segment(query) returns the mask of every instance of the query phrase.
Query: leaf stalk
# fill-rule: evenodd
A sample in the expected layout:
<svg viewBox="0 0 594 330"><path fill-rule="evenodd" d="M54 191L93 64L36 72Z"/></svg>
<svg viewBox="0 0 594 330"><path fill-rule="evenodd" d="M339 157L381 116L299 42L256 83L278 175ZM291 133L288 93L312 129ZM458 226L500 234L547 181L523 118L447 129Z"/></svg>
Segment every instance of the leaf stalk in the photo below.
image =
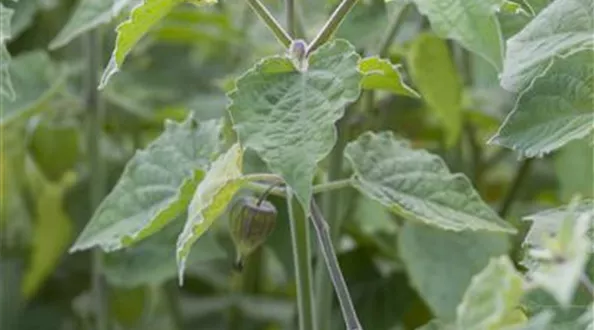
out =
<svg viewBox="0 0 594 330"><path fill-rule="evenodd" d="M327 21L318 34L310 44L307 50L306 54L308 55L314 51L330 39L330 37L334 34L341 24L346 16L352 9L358 0L343 0L338 6Z"/></svg>
<svg viewBox="0 0 594 330"><path fill-rule="evenodd" d="M285 29L284 29L274 17L262 3L260 0L247 0L248 3L261 20L261 21L265 23L269 29L283 46L288 49L292 43L292 39Z"/></svg>

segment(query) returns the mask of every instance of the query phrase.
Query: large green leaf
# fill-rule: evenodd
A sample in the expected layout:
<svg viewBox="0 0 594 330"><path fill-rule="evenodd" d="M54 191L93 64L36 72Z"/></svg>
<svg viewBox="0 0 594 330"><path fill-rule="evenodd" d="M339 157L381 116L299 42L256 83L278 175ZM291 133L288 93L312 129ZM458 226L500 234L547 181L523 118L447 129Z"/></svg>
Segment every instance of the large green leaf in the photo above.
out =
<svg viewBox="0 0 594 330"><path fill-rule="evenodd" d="M410 73L414 83L421 93L425 101L440 119L446 136L446 145L451 146L455 145L459 138L462 127L462 96L463 88L462 81L457 72L456 68L445 41L433 35L427 34L422 34L412 43L408 55L408 62Z"/></svg>
<svg viewBox="0 0 594 330"><path fill-rule="evenodd" d="M447 37L455 40L461 43L467 49L480 55L500 71L502 65L503 51L503 43L499 23L495 14L504 1L500 0L414 0L420 12L428 17L434 31L442 37Z"/></svg>
<svg viewBox="0 0 594 330"><path fill-rule="evenodd" d="M582 197L587 198L594 198L594 148L591 139L583 139L574 141L561 148L555 155L555 170L559 181L560 199L568 203L574 195L578 194Z"/></svg>
<svg viewBox="0 0 594 330"><path fill-rule="evenodd" d="M10 100L14 100L16 96L11 80L9 71L10 55L6 47L6 43L11 37L11 20L15 10L6 7L0 3L0 97Z"/></svg>
<svg viewBox="0 0 594 330"><path fill-rule="evenodd" d="M4 127L10 123L18 120L26 118L42 108L41 105L54 95L64 83L66 79L66 75L65 71L58 67L52 62L47 53L39 51L21 54L10 61L9 72L14 90L18 91L18 96L13 100L6 95L0 94L0 104L2 104L2 115L0 118L0 127ZM0 65L4 65L4 61Z"/></svg>
<svg viewBox="0 0 594 330"><path fill-rule="evenodd" d="M119 249L154 233L184 211L190 200L194 190L209 165L211 160L219 151L221 147L220 137L222 126L220 122L215 120L198 123L189 117L183 124L166 121L164 132L144 150L138 151L128 163L118 183L100 205L70 251L82 250L100 245L106 252Z"/></svg>
<svg viewBox="0 0 594 330"><path fill-rule="evenodd" d="M25 297L29 297L33 296L48 276L52 274L71 241L72 231L72 222L63 207L63 202L65 191L74 184L76 177L71 171L61 181L55 184L45 180L41 175L41 173L37 173L36 184L31 187L36 195L35 204L36 223L33 234L32 255L23 282L23 293Z"/></svg>
<svg viewBox="0 0 594 330"><path fill-rule="evenodd" d="M169 13L174 7L183 2L190 2L195 4L208 3L213 3L218 0L143 0L140 4L133 8L130 14L130 18L119 25L116 29L117 34L114 51L106 68L101 79L99 88L104 88L110 78L119 71L127 55L141 38L155 25Z"/></svg>
<svg viewBox="0 0 594 330"><path fill-rule="evenodd" d="M105 271L108 281L118 286L133 287L150 284L159 284L176 276L177 270L175 258L176 240L183 227L185 212L157 233L135 245L105 255ZM206 235L192 247L193 252L188 262L190 266L198 263L216 259L226 258L226 253L219 245L213 235Z"/></svg>
<svg viewBox="0 0 594 330"><path fill-rule="evenodd" d="M383 90L402 95L414 97L419 97L418 93L404 83L402 76L399 70L401 66L399 65L393 65L389 60L376 57L371 57L360 60L358 65L359 71L364 75L361 82L364 89L379 90Z"/></svg>
<svg viewBox="0 0 594 330"><path fill-rule="evenodd" d="M398 242L398 249L404 262L411 282L427 303L435 315L443 321L451 321L455 320L456 307L461 301L472 277L486 266L491 258L506 253L509 247L508 240L503 234L497 233L464 231L456 233L412 222L406 222L401 231Z"/></svg>
<svg viewBox="0 0 594 330"><path fill-rule="evenodd" d="M132 0L81 0L78 4L74 12L70 17L66 24L55 38L49 44L49 49L55 49L63 46L67 44L75 38L98 26L109 22L120 13L121 10L129 4Z"/></svg>
<svg viewBox="0 0 594 330"><path fill-rule="evenodd" d="M527 87L534 79L545 72L556 56L566 57L578 51L594 48L594 40L592 36L594 21L594 3L590 0L556 0L539 13L524 29L507 41L507 48L501 80L501 86L511 91L519 91Z"/></svg>
<svg viewBox="0 0 594 330"><path fill-rule="evenodd" d="M352 46L344 40L335 40L321 47L309 56L307 69L303 71L296 70L289 58L278 56L266 58L245 74L237 82L237 88L228 95L232 102L229 109L239 139L244 146L255 150L268 165L271 171L282 176L286 182L295 191L297 198L308 211L313 177L318 162L330 152L336 142L336 130L333 124L343 116L345 106L357 99L360 93L360 74L356 68L359 57Z"/></svg>
<svg viewBox="0 0 594 330"><path fill-rule="evenodd" d="M242 173L242 168L243 150L239 144L234 144L229 150L212 163L211 167L195 190L194 195L188 209L188 217L182 232L178 237L176 254L177 258L180 285L183 283L183 274L189 253L192 246L206 231L213 223L225 210L235 194L239 189L244 181Z"/></svg>
<svg viewBox="0 0 594 330"><path fill-rule="evenodd" d="M589 134L594 127L594 111L592 107L594 100L594 51L586 50L562 59L555 60L544 76L536 78L530 88L520 94L514 108L507 117L495 136L491 138L490 142L502 145L521 152L528 157L545 154L563 146L573 140L582 138Z"/></svg>
<svg viewBox="0 0 594 330"><path fill-rule="evenodd" d="M457 308L457 324L459 329L478 330L497 330L504 327L522 324L524 320L519 311L520 301L524 291L524 280L511 261L506 255L490 261L486 268L473 277L461 303Z"/></svg>
<svg viewBox="0 0 594 330"><path fill-rule="evenodd" d="M530 271L530 277L534 283L550 293L561 305L567 307L573 301L575 292L578 286L593 246L592 241L588 236L590 228L594 226L594 209L590 201L579 204L574 202L564 210L557 209L535 215L537 218L529 217L533 221L533 227L526 237L531 246L527 253L528 257L527 264ZM538 222L538 218L545 219Z"/></svg>
<svg viewBox="0 0 594 330"><path fill-rule="evenodd" d="M489 206L484 203L467 178L461 174L451 174L442 159L423 150L413 150L407 141L396 139L391 132L372 133L368 132L360 136L356 141L349 143L345 149L345 155L354 169L353 184L359 191L408 219L415 220L444 229L456 231L471 230L481 230L515 232L513 227L501 219Z"/></svg>

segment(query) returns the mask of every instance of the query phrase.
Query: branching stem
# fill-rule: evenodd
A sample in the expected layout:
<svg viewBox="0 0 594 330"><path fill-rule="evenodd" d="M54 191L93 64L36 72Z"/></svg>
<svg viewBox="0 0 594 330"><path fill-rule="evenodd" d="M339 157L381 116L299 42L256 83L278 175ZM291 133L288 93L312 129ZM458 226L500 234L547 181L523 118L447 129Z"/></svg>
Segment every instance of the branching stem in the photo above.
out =
<svg viewBox="0 0 594 330"><path fill-rule="evenodd" d="M289 48L292 42L292 40L290 36L263 4L258 0L246 0L250 6L262 21L266 24L270 31L274 34L277 39L285 48Z"/></svg>
<svg viewBox="0 0 594 330"><path fill-rule="evenodd" d="M346 16L352 9L358 0L343 0L338 6L332 14L326 23L308 47L307 54L309 54L314 51L330 39L330 38L336 31Z"/></svg>

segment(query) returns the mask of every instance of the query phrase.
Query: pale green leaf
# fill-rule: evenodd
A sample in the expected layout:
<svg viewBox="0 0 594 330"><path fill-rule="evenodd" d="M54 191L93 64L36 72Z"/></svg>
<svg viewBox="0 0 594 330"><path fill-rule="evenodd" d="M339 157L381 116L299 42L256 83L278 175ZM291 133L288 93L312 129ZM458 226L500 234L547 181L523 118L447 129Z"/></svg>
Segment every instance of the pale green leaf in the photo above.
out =
<svg viewBox="0 0 594 330"><path fill-rule="evenodd" d="M422 34L412 43L408 55L408 66L413 81L431 110L435 112L442 124L446 138L446 144L451 147L457 143L462 129L462 97L463 87L461 78L458 74L452 57L445 42L436 36L429 34Z"/></svg>
<svg viewBox="0 0 594 330"><path fill-rule="evenodd" d="M526 221L531 221L532 223L529 230L524 238L523 245L535 247L544 247L547 238L556 236L561 229L564 220L569 217L574 217L594 212L594 200L582 200L570 207L566 206L547 210L527 216L523 218ZM594 222L592 224L594 227Z"/></svg>
<svg viewBox="0 0 594 330"><path fill-rule="evenodd" d="M376 57L371 57L360 60L358 64L359 71L364 75L361 81L362 88L373 90L384 90L396 94L414 97L419 97L418 93L404 83L400 71L401 65L393 65L389 60Z"/></svg>
<svg viewBox="0 0 594 330"><path fill-rule="evenodd" d="M101 25L109 22L121 12L121 10L129 4L132 0L81 0L78 4L75 10L59 33L49 44L49 49L55 49L64 46L77 37Z"/></svg>
<svg viewBox="0 0 594 330"><path fill-rule="evenodd" d="M176 252L180 285L183 283L183 274L190 249L195 242L204 234L213 223L225 210L227 206L244 181L242 173L242 168L243 150L239 144L234 144L227 152L221 155L212 164L210 168L200 183L195 190L194 195L188 209L188 217L183 230L178 238Z"/></svg>
<svg viewBox="0 0 594 330"><path fill-rule="evenodd" d="M126 57L136 44L145 34L171 11L174 7L183 2L190 2L195 4L210 3L214 3L218 0L143 0L140 4L133 8L130 14L130 18L119 25L116 29L117 35L114 50L109 62L102 75L99 88L105 87L110 77L119 71Z"/></svg>
<svg viewBox="0 0 594 330"><path fill-rule="evenodd" d="M555 170L559 181L560 199L568 203L574 195L578 194L584 198L594 198L594 147L591 139L583 139L571 142L557 152L554 159L555 163Z"/></svg>
<svg viewBox="0 0 594 330"><path fill-rule="evenodd" d="M572 301L589 257L592 251L592 242L588 236L588 232L594 223L594 209L591 202L573 203L566 209L564 218L559 219L561 210L552 210L544 214L542 213L535 215L547 220L541 221L535 220L534 216L527 218L534 221L533 227L538 226L527 235L527 240L532 246L528 251L529 276L534 282L555 297L560 305L567 307ZM557 226L556 230L544 229L545 224ZM562 220L554 223L553 219ZM535 242L534 237L540 240ZM543 233L549 233L544 237ZM541 233L536 237L536 233Z"/></svg>
<svg viewBox="0 0 594 330"><path fill-rule="evenodd" d="M134 245L106 255L104 271L109 282L118 286L131 287L150 284L159 284L176 276L177 270L175 258L176 240L183 227L185 215L184 213L159 232L144 240ZM206 235L192 247L193 252L188 262L189 266L210 260L226 258L226 254L213 235Z"/></svg>
<svg viewBox="0 0 594 330"><path fill-rule="evenodd" d="M521 298L524 291L524 281L520 273L515 269L511 261L506 255L501 257L492 259L486 268L472 278L471 283L467 290L461 303L457 308L457 318L456 322L459 329L474 330L496 330L500 329L504 326L510 326L523 323L518 321L513 315L510 320L510 316L517 312L520 305Z"/></svg>
<svg viewBox="0 0 594 330"><path fill-rule="evenodd" d="M592 36L594 24L594 2L590 0L556 0L539 13L524 29L507 41L507 47L501 80L501 85L506 89L512 91L519 91L524 89L537 77L543 74L557 56L566 57L581 50L594 48L594 40Z"/></svg>
<svg viewBox="0 0 594 330"><path fill-rule="evenodd" d="M594 61L594 51L587 50L564 58L555 60L543 76L536 78L529 89L520 94L514 108L509 114L495 136L491 138L490 143L494 143L514 149L529 157L543 155L563 146L573 140L582 138L588 135L594 127Z"/></svg>
<svg viewBox="0 0 594 330"><path fill-rule="evenodd" d="M345 155L354 169L353 184L359 191L408 219L415 220L444 229L456 231L471 230L483 230L507 232L516 232L513 227L501 219L488 205L484 203L467 178L461 174L451 174L442 159L423 150L413 150L407 141L396 139L391 132L372 133L368 132L360 136L356 141L349 143L345 149Z"/></svg>
<svg viewBox="0 0 594 330"><path fill-rule="evenodd" d="M4 98L10 101L15 100L16 94L11 79L9 68L11 58L6 46L7 41L11 38L11 20L15 10L6 7L0 3L0 97L0 101L4 102ZM2 109L2 117L4 117L4 109Z"/></svg>
<svg viewBox="0 0 594 330"><path fill-rule="evenodd" d="M459 232L448 231L412 222L406 222L400 233L398 241L398 249L412 284L427 303L434 315L444 321L450 322L455 320L456 306L460 303L472 277L486 266L491 258L506 253L509 248L507 237L500 233L478 232L465 231Z"/></svg>
<svg viewBox="0 0 594 330"><path fill-rule="evenodd" d="M352 46L344 40L336 40L324 45L309 56L307 71L297 71L289 58L277 56L264 59L240 78L237 82L237 88L228 95L232 102L229 109L239 139L243 145L256 151L267 164L273 173L281 175L289 186L294 190L298 199L307 211L311 194L312 181L317 165L332 149L336 140L336 130L333 124L343 116L345 106L357 99L360 93L360 74L357 69L359 57Z"/></svg>
<svg viewBox="0 0 594 330"><path fill-rule="evenodd" d="M504 330L543 330L548 329L554 317L554 313L547 310L536 315L530 318L525 324L516 326L509 327L505 327Z"/></svg>
<svg viewBox="0 0 594 330"><path fill-rule="evenodd" d="M66 72L62 68L58 68L51 60L47 53L39 51L25 53L18 56L11 60L8 69L14 90L18 91L17 97L13 100L6 95L0 93L0 104L2 104L2 116L0 116L0 127L4 127L15 121L25 119L40 110L42 105L52 97L64 84L66 80ZM4 60L0 65L4 65Z"/></svg>
<svg viewBox="0 0 594 330"><path fill-rule="evenodd" d="M503 52L503 42L499 24L495 14L499 9L503 1L499 0L414 0L420 12L424 15L426 15L431 23L432 28L438 35L456 40L463 46L469 50L480 55L496 68L500 70L502 66Z"/></svg>
<svg viewBox="0 0 594 330"><path fill-rule="evenodd" d="M217 155L221 147L220 135L222 127L220 122L215 120L197 123L190 117L183 123L166 121L164 132L144 150L138 151L128 163L117 184L100 205L70 251L84 250L98 245L106 251L112 251L129 245L156 232L185 210L197 185L210 163L211 159Z"/></svg>
<svg viewBox="0 0 594 330"><path fill-rule="evenodd" d="M75 183L76 177L71 171L61 181L55 184L42 179L39 187L35 187L36 191L35 208L36 220L33 235L31 258L23 280L23 292L24 296L29 298L33 296L43 283L44 280L53 273L58 264L59 260L66 251L72 235L72 221L66 213L63 207L63 202L65 191Z"/></svg>

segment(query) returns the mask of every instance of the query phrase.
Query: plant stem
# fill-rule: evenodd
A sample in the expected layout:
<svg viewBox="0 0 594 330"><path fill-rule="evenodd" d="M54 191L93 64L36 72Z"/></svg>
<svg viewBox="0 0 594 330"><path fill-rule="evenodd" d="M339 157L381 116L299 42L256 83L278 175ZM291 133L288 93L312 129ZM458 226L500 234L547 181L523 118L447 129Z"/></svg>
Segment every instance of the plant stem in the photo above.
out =
<svg viewBox="0 0 594 330"><path fill-rule="evenodd" d="M287 199L288 213L290 222L291 238L295 271L295 276L297 284L297 301L299 316L299 330L316 330L317 328L315 323L313 298L312 275L311 257L309 231L309 223L302 207L289 188L287 190Z"/></svg>
<svg viewBox="0 0 594 330"><path fill-rule="evenodd" d="M286 17L287 31L290 37L295 37L296 33L296 21L295 4L295 0L287 0L285 1L286 7Z"/></svg>
<svg viewBox="0 0 594 330"><path fill-rule="evenodd" d="M322 214L314 200L312 198L311 207L311 217L317 235L319 246L323 256L332 282L340 305L347 330L361 330L362 328L358 319L345 281L339 266L328 226Z"/></svg>
<svg viewBox="0 0 594 330"><path fill-rule="evenodd" d="M309 54L314 51L318 48L323 44L328 41L338 28L346 16L354 6L358 0L343 0L338 6L332 14L326 23L322 28L318 34L314 39L309 46L306 54Z"/></svg>
<svg viewBox="0 0 594 330"><path fill-rule="evenodd" d="M283 28L273 16L259 0L246 0L250 6L259 17L268 27L270 31L274 34L277 39L285 48L289 48L292 42L292 40L290 36Z"/></svg>
<svg viewBox="0 0 594 330"><path fill-rule="evenodd" d="M169 313L173 323L175 330L184 330L184 320L180 304L179 289L176 281L168 281L164 286L165 291L165 295L169 309Z"/></svg>
<svg viewBox="0 0 594 330"><path fill-rule="evenodd" d="M510 187L498 211L499 215L503 218L507 215L510 210L513 203L514 202L526 176L533 162L533 158L525 158L520 165L517 171Z"/></svg>
<svg viewBox="0 0 594 330"><path fill-rule="evenodd" d="M591 280L590 280L586 274L582 273L580 277L580 281L582 284L588 291L593 298L594 296L594 285Z"/></svg>
<svg viewBox="0 0 594 330"><path fill-rule="evenodd" d="M97 85L99 81L98 71L102 66L101 54L102 54L101 36L97 29L88 33L86 37L87 77L87 89L86 100L88 133L87 138L87 148L91 186L90 197L91 209L95 210L99 205L105 193L105 180L104 165L101 157L100 144L104 110L102 101L97 90ZM97 249L92 252L92 288L96 309L96 316L97 330L107 330L109 327L109 318L106 297L105 298L106 285L103 275L103 256L101 251Z"/></svg>
<svg viewBox="0 0 594 330"><path fill-rule="evenodd" d="M396 12L389 23L385 33L380 43L380 46L377 53L379 57L385 57L388 53L390 47L397 33L405 20L404 19L413 6L409 3L405 3L401 9Z"/></svg>

